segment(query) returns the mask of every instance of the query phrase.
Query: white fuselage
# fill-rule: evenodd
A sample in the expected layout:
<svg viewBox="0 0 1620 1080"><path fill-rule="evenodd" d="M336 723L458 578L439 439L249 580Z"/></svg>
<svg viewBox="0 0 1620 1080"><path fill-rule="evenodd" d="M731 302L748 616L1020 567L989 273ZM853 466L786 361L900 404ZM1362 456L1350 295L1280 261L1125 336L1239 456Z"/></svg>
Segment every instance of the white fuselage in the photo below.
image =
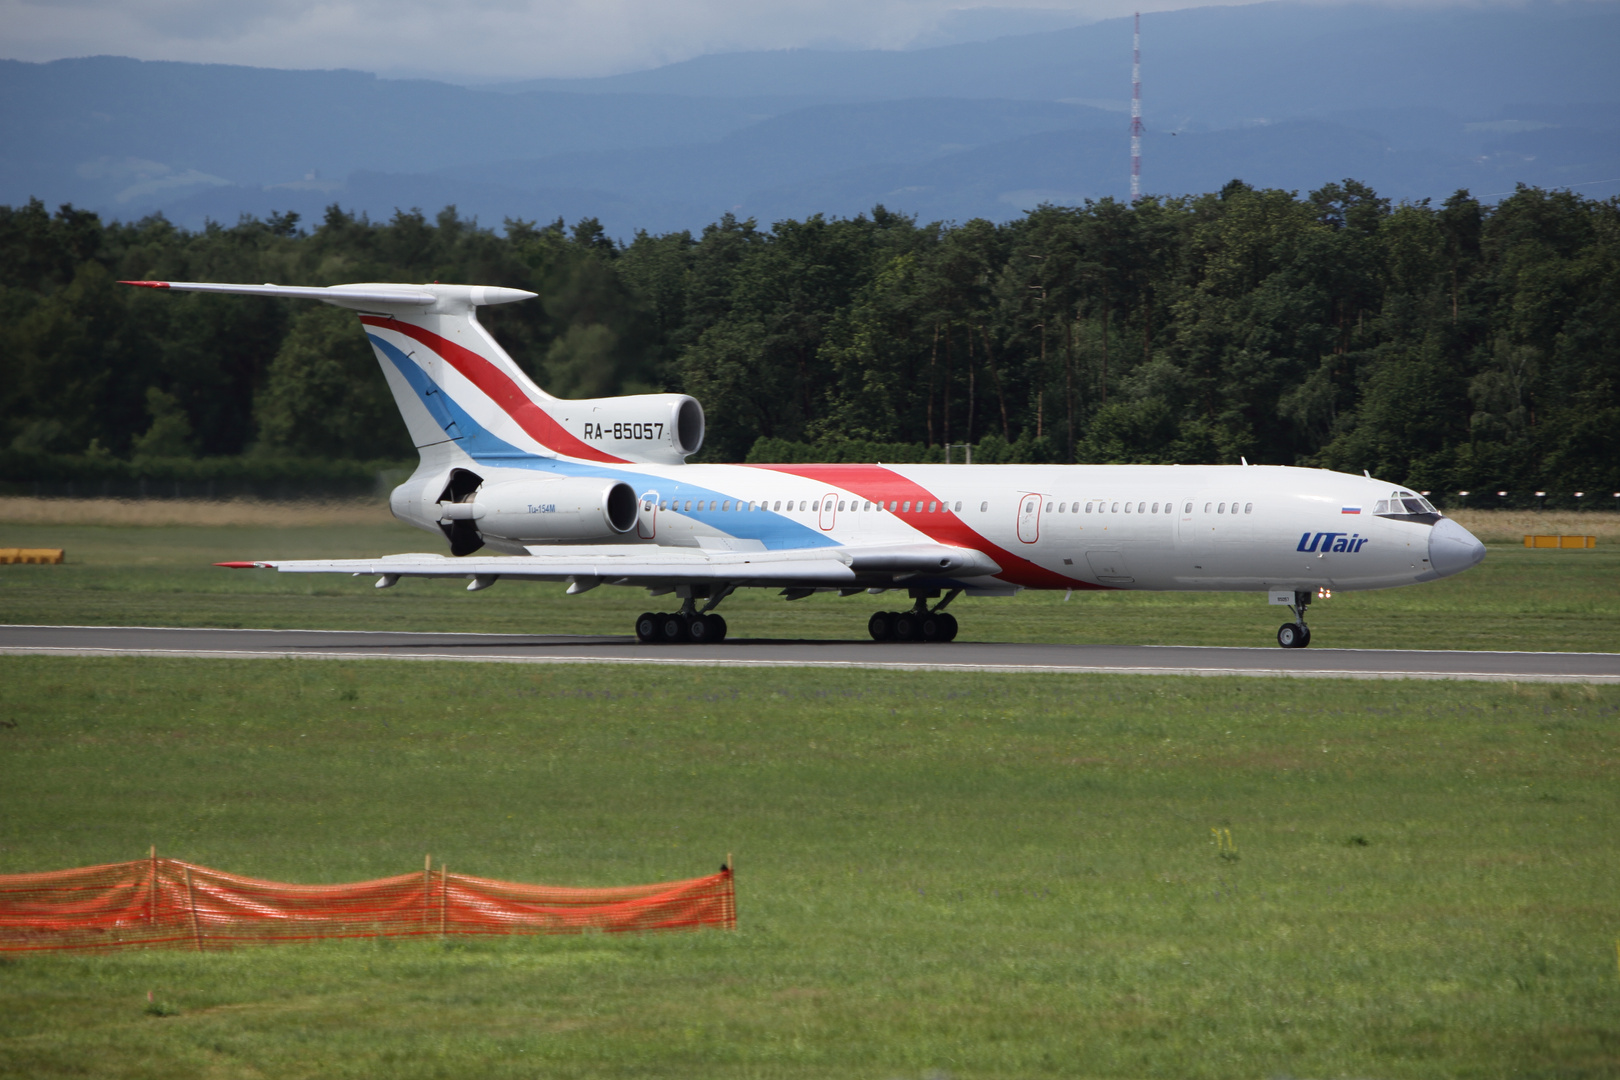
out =
<svg viewBox="0 0 1620 1080"><path fill-rule="evenodd" d="M641 495L637 528L613 542L755 552L759 551L932 542L982 550L1002 568L994 581L1021 588L1102 588L1160 590L1370 589L1406 585L1440 576L1429 563L1430 524L1374 516L1373 505L1392 491L1388 482L1320 470L1266 466L1014 465L662 465L548 461L572 474L624 479ZM439 531L442 472L424 472L397 490L393 504L397 516L428 531ZM543 480L549 469L491 467L472 463L487 484ZM497 550L542 552L545 545L484 534Z"/></svg>

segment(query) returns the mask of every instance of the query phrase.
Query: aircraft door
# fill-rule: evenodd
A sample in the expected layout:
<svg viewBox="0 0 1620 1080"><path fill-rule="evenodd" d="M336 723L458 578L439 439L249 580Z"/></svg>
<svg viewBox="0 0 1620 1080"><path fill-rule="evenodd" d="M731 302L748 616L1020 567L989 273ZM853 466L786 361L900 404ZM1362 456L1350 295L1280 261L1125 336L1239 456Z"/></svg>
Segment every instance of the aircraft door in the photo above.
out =
<svg viewBox="0 0 1620 1080"><path fill-rule="evenodd" d="M1185 496L1177 500L1176 509L1176 518L1178 522L1178 538L1181 545L1189 549L1195 541L1195 499L1191 496Z"/></svg>
<svg viewBox="0 0 1620 1080"><path fill-rule="evenodd" d="M1204 507L1211 502L1206 495L1189 495L1182 498L1178 503L1179 535L1179 547L1185 553L1198 558L1205 569L1209 567L1208 559L1214 555L1214 517L1204 512Z"/></svg>
<svg viewBox="0 0 1620 1080"><path fill-rule="evenodd" d="M819 519L819 526L824 531L830 531L835 527L836 517L837 496L833 493L827 493L822 500Z"/></svg>
<svg viewBox="0 0 1620 1080"><path fill-rule="evenodd" d="M1042 496L1037 493L1027 493L1022 496L1018 509L1017 534L1020 541L1027 544L1032 544L1038 541Z"/></svg>
<svg viewBox="0 0 1620 1080"><path fill-rule="evenodd" d="M652 539L656 537L659 494L656 490L643 492L640 498L640 505L637 520L637 534L640 539Z"/></svg>

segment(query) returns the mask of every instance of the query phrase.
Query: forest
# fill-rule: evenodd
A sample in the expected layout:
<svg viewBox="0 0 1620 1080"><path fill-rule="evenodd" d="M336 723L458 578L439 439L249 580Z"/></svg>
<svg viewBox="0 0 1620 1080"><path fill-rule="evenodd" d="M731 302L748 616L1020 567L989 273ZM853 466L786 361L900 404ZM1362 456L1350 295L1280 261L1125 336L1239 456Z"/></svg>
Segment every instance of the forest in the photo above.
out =
<svg viewBox="0 0 1620 1080"><path fill-rule="evenodd" d="M923 223L880 207L854 218L760 223L728 216L702 230L613 240L593 218L572 225L508 219L497 231L445 209L431 218L414 209L381 223L330 206L319 223L289 213L186 232L158 216L121 224L69 206L0 207L0 317L7 339L0 390L0 481L9 490L123 490L132 481L219 478L223 489L295 476L306 492L357 485L414 455L357 322L341 309L262 298L160 293L118 285L120 278L323 285L363 281L440 281L524 287L540 297L480 313L493 333L546 391L568 398L667 390L696 395L708 415L703 461L943 460L970 444L974 462L1281 463L1362 472L1432 491L1448 505L1522 504L1540 491L1563 504L1614 507L1620 487L1620 201L1524 187L1490 206L1462 190L1441 203L1395 203L1348 179L1303 195L1231 182L1217 194L1039 207L1010 222Z"/></svg>

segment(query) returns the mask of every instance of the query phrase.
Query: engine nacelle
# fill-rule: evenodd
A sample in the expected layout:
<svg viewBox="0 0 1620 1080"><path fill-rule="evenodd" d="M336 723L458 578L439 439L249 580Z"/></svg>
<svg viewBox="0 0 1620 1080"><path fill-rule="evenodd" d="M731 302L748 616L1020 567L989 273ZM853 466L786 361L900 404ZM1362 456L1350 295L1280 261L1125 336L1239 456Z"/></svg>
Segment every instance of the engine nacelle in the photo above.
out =
<svg viewBox="0 0 1620 1080"><path fill-rule="evenodd" d="M626 461L653 464L679 464L702 447L705 430L704 410L696 399L682 394L652 394L608 398L572 400L558 399L544 404L549 414L569 432L587 444Z"/></svg>
<svg viewBox="0 0 1620 1080"><path fill-rule="evenodd" d="M580 477L533 481L511 481L481 485L469 502L440 503L441 521L469 520L482 536L520 541L611 539L635 529L640 505L634 488L622 481Z"/></svg>

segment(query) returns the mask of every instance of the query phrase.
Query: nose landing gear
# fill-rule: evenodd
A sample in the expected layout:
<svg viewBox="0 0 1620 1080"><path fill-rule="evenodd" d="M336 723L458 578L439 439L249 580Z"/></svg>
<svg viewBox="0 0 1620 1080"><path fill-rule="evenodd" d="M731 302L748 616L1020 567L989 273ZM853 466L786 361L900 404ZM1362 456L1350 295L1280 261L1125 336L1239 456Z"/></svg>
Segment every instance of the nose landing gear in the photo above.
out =
<svg viewBox="0 0 1620 1080"><path fill-rule="evenodd" d="M959 588L950 591L942 601L930 609L927 600L938 595L938 590L914 589L910 594L915 601L914 608L905 612L879 612L872 615L868 624L869 633L874 641L925 642L949 642L957 636L958 624L954 616L942 610L963 590Z"/></svg>
<svg viewBox="0 0 1620 1080"><path fill-rule="evenodd" d="M1305 619L1305 610L1311 602L1312 593L1309 589L1294 592L1294 604L1290 605L1290 610L1294 613L1295 622L1283 624L1278 630L1277 635L1278 644L1284 648L1303 648L1309 645L1311 638L1311 633Z"/></svg>

